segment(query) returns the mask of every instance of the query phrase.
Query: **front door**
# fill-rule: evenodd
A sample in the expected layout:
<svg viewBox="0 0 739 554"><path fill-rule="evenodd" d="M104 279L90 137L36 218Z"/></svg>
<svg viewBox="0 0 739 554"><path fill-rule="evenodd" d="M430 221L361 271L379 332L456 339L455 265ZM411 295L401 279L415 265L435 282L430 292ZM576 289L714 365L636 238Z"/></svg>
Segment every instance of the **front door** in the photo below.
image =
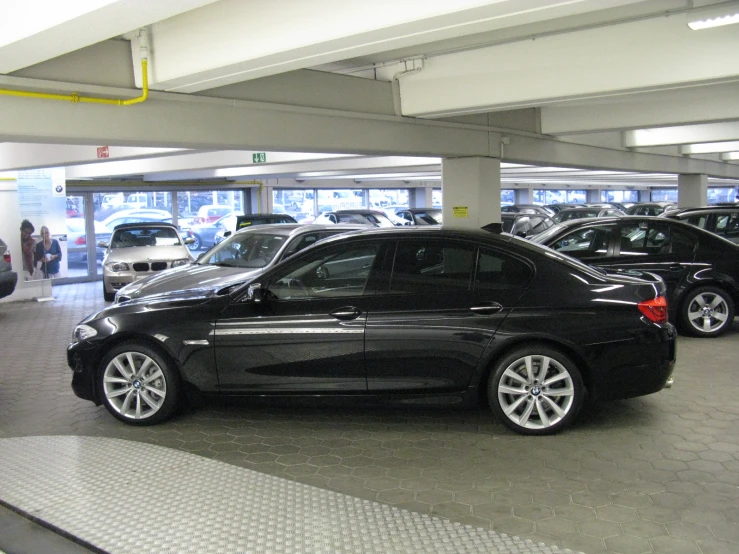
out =
<svg viewBox="0 0 739 554"><path fill-rule="evenodd" d="M263 277L255 300L247 295L234 301L217 319L215 333L216 359L220 388L225 393L294 392L298 393L317 392L365 391L364 340L366 318L375 293L371 273L381 249L381 241L344 242L316 249L280 266Z"/></svg>

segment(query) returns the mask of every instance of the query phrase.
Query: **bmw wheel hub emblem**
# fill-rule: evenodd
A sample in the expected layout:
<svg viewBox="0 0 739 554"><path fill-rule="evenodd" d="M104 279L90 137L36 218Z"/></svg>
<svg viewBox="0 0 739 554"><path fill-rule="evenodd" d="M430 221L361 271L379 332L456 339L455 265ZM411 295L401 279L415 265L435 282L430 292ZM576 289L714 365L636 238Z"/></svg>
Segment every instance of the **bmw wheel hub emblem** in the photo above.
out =
<svg viewBox="0 0 739 554"><path fill-rule="evenodd" d="M133 387L136 389L141 389L142 386L140 381L137 380L133 382Z"/></svg>
<svg viewBox="0 0 739 554"><path fill-rule="evenodd" d="M535 385L535 386L531 388L531 391L532 395L537 396L541 393L541 390L539 386Z"/></svg>

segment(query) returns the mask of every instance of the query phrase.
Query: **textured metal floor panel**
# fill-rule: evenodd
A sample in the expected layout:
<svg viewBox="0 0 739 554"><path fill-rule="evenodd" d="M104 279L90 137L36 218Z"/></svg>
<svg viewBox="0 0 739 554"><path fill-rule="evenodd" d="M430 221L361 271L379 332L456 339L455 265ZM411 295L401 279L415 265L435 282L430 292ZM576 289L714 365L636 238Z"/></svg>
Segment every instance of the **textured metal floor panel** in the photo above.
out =
<svg viewBox="0 0 739 554"><path fill-rule="evenodd" d="M224 553L335 553L340 552L383 553L549 553L570 551L340 494L159 446L108 438L55 436L0 439L0 500L85 542L110 553L173 553L177 552Z"/></svg>

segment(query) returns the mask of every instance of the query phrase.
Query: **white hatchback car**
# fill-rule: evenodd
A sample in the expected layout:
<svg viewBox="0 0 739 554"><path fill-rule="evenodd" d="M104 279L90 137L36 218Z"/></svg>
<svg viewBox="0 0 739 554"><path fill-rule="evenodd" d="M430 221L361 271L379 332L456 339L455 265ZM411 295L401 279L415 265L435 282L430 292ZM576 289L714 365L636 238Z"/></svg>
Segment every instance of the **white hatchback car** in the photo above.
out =
<svg viewBox="0 0 739 554"><path fill-rule="evenodd" d="M130 283L158 272L191 263L194 259L186 245L194 239L190 238L183 240L176 227L170 224L157 222L155 223L130 223L117 226L111 235L110 242L102 241L97 245L106 249L103 265L103 293L106 301L112 301L117 290Z"/></svg>

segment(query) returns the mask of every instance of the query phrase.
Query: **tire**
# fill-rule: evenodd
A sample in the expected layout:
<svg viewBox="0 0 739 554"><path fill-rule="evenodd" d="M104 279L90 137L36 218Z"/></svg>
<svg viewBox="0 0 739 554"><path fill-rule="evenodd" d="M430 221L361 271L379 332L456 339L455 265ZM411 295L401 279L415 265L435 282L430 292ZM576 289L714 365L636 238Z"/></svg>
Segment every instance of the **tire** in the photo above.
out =
<svg viewBox="0 0 739 554"><path fill-rule="evenodd" d="M200 236L196 234L193 234L192 237L195 241L192 243L187 245L188 249L192 251L197 251L201 249L202 247L202 240Z"/></svg>
<svg viewBox="0 0 739 554"><path fill-rule="evenodd" d="M719 287L706 286L694 289L687 294L680 308L680 321L682 329L688 334L698 337L718 337L732 327L735 311L733 300L727 292Z"/></svg>
<svg viewBox="0 0 739 554"><path fill-rule="evenodd" d="M154 425L168 420L176 411L180 402L181 392L179 377L172 364L156 350L146 345L134 342L127 342L113 348L102 360L97 375L97 384L101 398L106 408L114 417L127 424L138 426Z"/></svg>
<svg viewBox="0 0 739 554"><path fill-rule="evenodd" d="M513 351L497 362L491 372L488 383L488 401L495 416L507 427L517 433L525 435L544 435L557 433L572 423L582 406L585 393L582 377L576 365L566 355L548 346L532 344ZM539 372L543 367L547 372L542 376Z"/></svg>
<svg viewBox="0 0 739 554"><path fill-rule="evenodd" d="M108 293L105 286L105 284L103 281L103 292L104 300L107 301L113 301L115 298L115 293Z"/></svg>

